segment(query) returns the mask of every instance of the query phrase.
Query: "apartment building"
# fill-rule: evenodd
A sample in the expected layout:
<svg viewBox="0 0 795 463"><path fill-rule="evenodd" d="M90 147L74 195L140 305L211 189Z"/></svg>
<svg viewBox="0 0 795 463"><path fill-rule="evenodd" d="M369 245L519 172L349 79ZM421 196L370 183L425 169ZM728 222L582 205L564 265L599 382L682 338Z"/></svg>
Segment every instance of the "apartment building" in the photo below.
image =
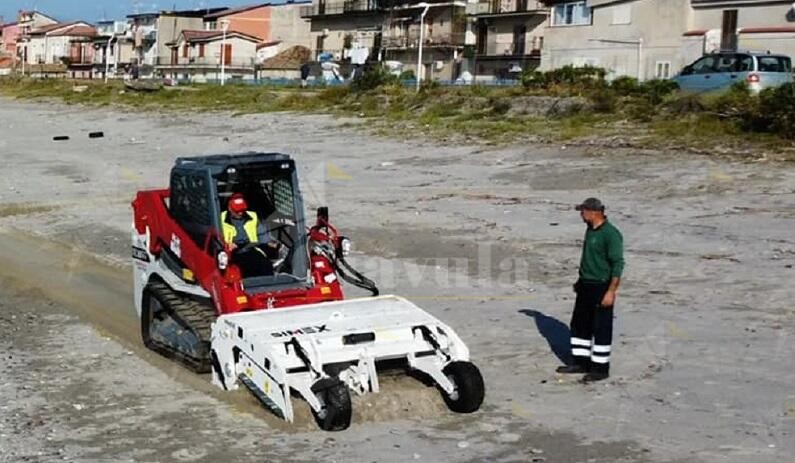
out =
<svg viewBox="0 0 795 463"><path fill-rule="evenodd" d="M127 16L130 26L130 33L132 34L133 52L132 63L147 71L148 75L157 63L158 49L158 26L159 13L141 13Z"/></svg>
<svg viewBox="0 0 795 463"><path fill-rule="evenodd" d="M515 79L523 72L539 68L544 41L544 34L547 24L549 10L543 2L534 0L478 0L467 5L467 13L470 18L471 29L468 34L467 44L474 44L474 51L470 54L472 73L477 79Z"/></svg>
<svg viewBox="0 0 795 463"><path fill-rule="evenodd" d="M179 39L180 35L183 31L197 31L205 30L204 16L211 15L225 10L228 8L204 8L206 9L163 11L159 12L155 21L154 29L157 36L155 43L156 55L155 66L171 66L172 46Z"/></svg>
<svg viewBox="0 0 795 463"><path fill-rule="evenodd" d="M393 6L386 16L383 26L383 60L402 63L402 71L410 71L424 79L432 79L452 81L461 75L465 61L464 50L467 25L466 3L462 1L417 2L411 1ZM419 62L420 43L422 43L422 62Z"/></svg>
<svg viewBox="0 0 795 463"><path fill-rule="evenodd" d="M134 41L130 22L112 20L98 22L96 26L97 34L93 41L94 49L94 69L93 78L104 78L107 67L109 77L117 77L123 74L132 64L135 57Z"/></svg>
<svg viewBox="0 0 795 463"><path fill-rule="evenodd" d="M550 8L550 18L544 34L541 69L547 70L569 65L579 66L588 65L602 67L608 70L608 77L629 76L641 79L670 77L691 59L693 53L682 49L682 34L689 29L692 14L688 0L582 0L578 1L562 0L544 0Z"/></svg>
<svg viewBox="0 0 795 463"><path fill-rule="evenodd" d="M543 0L551 9L549 22L545 31L541 68L547 70L569 65L579 66L588 64L606 68L612 76L626 75L643 79L672 77L684 66L704 54L717 51L742 49L795 55L795 4L787 0Z"/></svg>
<svg viewBox="0 0 795 463"><path fill-rule="evenodd" d="M303 8L302 16L311 20L310 32L311 40L310 45L314 58L330 58L336 61L347 60L354 56L368 56L369 61L380 61L388 63L392 68L421 74L424 78L452 80L460 75L465 59L463 54L467 24L466 1L433 0L426 2L415 0L314 0L313 5ZM422 62L418 71L420 36L422 36Z"/></svg>
<svg viewBox="0 0 795 463"><path fill-rule="evenodd" d="M204 16L204 30L222 30L222 24L226 24L227 30L239 32L259 39L262 44L271 44L269 52L274 54L297 45L308 47L310 40L310 22L301 16L301 7L311 6L311 1L300 1L288 0L287 2L275 4L271 3L264 3L225 10Z"/></svg>
<svg viewBox="0 0 795 463"><path fill-rule="evenodd" d="M161 64L157 67L164 75L176 79L194 82L202 82L213 81L221 79L222 62L227 80L250 80L256 78L257 54L257 46L260 42L260 38L234 31L227 32L211 30L185 30L179 35L178 39L170 44L171 50L170 64L166 65Z"/></svg>
<svg viewBox="0 0 795 463"><path fill-rule="evenodd" d="M344 59L345 50L350 50L354 45L372 50L371 59L378 60L378 53L382 45L382 29L387 12L393 0L314 0L312 4L301 7L300 12L301 17L310 21L309 44L313 59L317 59L322 56L329 56L338 61Z"/></svg>

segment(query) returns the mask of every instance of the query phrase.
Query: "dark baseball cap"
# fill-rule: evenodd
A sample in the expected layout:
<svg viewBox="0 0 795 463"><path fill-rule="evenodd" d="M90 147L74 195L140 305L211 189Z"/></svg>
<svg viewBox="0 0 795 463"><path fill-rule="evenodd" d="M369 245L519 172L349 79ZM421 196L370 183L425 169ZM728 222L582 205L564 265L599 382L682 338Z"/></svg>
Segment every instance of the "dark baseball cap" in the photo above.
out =
<svg viewBox="0 0 795 463"><path fill-rule="evenodd" d="M586 199L580 204L575 206L575 210L580 211L584 210L599 211L604 211L605 207L603 203L597 198L592 197Z"/></svg>

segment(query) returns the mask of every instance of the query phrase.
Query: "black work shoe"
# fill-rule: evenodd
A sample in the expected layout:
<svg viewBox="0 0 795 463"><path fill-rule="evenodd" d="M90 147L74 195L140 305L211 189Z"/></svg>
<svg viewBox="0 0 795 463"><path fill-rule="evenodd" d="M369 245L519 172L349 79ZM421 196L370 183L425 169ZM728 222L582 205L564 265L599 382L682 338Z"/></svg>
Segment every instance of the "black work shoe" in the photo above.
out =
<svg viewBox="0 0 795 463"><path fill-rule="evenodd" d="M592 372L585 375L580 381L585 384L604 380L609 377L609 373L599 372Z"/></svg>
<svg viewBox="0 0 795 463"><path fill-rule="evenodd" d="M588 369L581 365L565 365L557 368L555 373L566 374L581 374L588 373Z"/></svg>

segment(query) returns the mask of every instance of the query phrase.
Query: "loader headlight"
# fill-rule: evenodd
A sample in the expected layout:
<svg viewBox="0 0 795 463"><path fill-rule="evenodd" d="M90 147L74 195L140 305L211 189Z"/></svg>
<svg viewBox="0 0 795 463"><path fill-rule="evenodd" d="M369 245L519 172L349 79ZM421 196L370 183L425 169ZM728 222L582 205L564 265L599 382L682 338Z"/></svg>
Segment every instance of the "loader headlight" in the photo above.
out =
<svg viewBox="0 0 795 463"><path fill-rule="evenodd" d="M341 252L343 256L347 256L350 254L352 247L352 242L349 238L343 237L340 242Z"/></svg>
<svg viewBox="0 0 795 463"><path fill-rule="evenodd" d="M218 253L217 258L217 264L219 269L221 270L225 270L228 266L229 262L229 258L228 254L224 251L222 251Z"/></svg>

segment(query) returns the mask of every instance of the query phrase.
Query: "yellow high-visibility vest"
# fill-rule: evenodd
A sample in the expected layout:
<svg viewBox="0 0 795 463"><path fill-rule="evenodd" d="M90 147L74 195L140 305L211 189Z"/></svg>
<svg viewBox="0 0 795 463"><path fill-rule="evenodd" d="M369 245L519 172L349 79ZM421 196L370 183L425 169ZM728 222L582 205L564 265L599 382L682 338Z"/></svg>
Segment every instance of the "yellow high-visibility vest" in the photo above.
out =
<svg viewBox="0 0 795 463"><path fill-rule="evenodd" d="M243 227L250 242L253 243L258 243L258 235L257 231L258 225L258 218L256 213L249 211L246 213L252 218L245 222ZM224 211L221 215L221 221L223 238L225 243L229 244L233 243L238 231L235 226L227 222L228 211Z"/></svg>

